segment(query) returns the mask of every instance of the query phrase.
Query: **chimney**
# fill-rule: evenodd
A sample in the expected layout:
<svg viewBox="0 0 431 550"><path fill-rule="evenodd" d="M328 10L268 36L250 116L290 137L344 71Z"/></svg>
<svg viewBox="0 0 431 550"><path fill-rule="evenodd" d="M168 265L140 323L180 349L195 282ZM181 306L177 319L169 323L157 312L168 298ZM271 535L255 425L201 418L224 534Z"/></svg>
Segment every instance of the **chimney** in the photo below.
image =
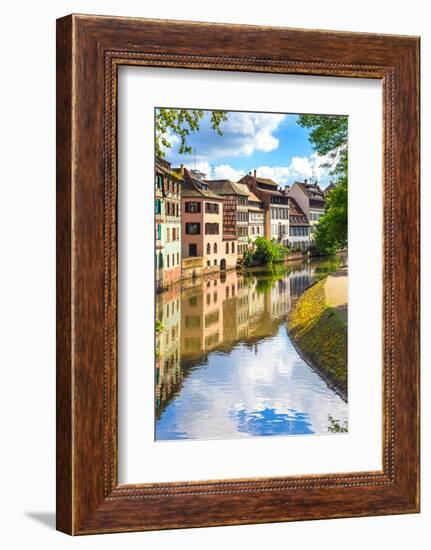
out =
<svg viewBox="0 0 431 550"><path fill-rule="evenodd" d="M254 169L253 174L254 179L256 179L256 169Z"/></svg>
<svg viewBox="0 0 431 550"><path fill-rule="evenodd" d="M308 181L305 177L304 182L306 185Z"/></svg>
<svg viewBox="0 0 431 550"><path fill-rule="evenodd" d="M184 164L181 164L180 167L180 172L183 177L184 174Z"/></svg>

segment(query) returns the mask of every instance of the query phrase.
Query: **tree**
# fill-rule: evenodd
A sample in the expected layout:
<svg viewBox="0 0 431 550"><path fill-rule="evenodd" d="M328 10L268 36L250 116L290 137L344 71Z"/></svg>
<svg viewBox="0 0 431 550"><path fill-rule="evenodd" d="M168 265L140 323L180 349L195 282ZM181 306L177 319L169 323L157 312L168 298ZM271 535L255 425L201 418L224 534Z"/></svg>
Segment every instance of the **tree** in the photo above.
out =
<svg viewBox="0 0 431 550"><path fill-rule="evenodd" d="M334 178L335 187L328 193L325 213L320 219L315 231L315 244L318 251L325 254L332 253L337 249L347 245L348 214L347 202L348 196L348 150L347 146L348 128L348 120L346 116L311 115L299 115L298 124L305 128L312 128L309 137L314 149L318 154L328 156L332 161L332 169L330 173ZM327 167L331 164L327 163Z"/></svg>
<svg viewBox="0 0 431 550"><path fill-rule="evenodd" d="M192 153L192 149L187 141L187 137L193 132L199 131L201 121L204 116L205 111L197 109L186 109L158 108L155 115L156 121L156 154L161 157L165 157L165 150L173 147L169 138L169 133L176 135L180 140L178 152L181 154ZM219 135L223 135L220 127L221 123L227 120L227 111L215 110L211 112L211 128Z"/></svg>
<svg viewBox="0 0 431 550"><path fill-rule="evenodd" d="M278 263L283 262L284 258L289 253L287 247L269 240L263 237L257 237L254 243L253 261L258 264L263 266L267 266L271 267L274 263Z"/></svg>

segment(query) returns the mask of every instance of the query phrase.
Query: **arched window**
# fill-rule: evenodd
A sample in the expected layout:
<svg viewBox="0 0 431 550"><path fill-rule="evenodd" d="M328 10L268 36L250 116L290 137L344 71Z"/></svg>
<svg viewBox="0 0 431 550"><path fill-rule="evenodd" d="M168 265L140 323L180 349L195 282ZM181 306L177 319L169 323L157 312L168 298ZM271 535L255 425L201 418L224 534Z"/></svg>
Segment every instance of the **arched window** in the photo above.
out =
<svg viewBox="0 0 431 550"><path fill-rule="evenodd" d="M214 243L213 248L213 252L214 254L217 253L217 243Z"/></svg>
<svg viewBox="0 0 431 550"><path fill-rule="evenodd" d="M206 253L209 254L211 253L211 250L210 243L208 243L206 249Z"/></svg>
<svg viewBox="0 0 431 550"><path fill-rule="evenodd" d="M231 248L232 253L236 252L235 251L235 243L233 242L232 241Z"/></svg>
<svg viewBox="0 0 431 550"><path fill-rule="evenodd" d="M230 243L226 242L226 252L228 255L229 251L229 244Z"/></svg>

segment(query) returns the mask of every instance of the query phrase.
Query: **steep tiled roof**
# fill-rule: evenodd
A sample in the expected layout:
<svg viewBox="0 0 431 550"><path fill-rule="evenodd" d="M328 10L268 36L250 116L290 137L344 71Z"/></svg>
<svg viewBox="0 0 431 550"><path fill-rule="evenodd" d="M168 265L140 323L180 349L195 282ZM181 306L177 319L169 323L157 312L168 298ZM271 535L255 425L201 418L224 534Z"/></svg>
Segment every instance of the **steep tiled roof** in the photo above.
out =
<svg viewBox="0 0 431 550"><path fill-rule="evenodd" d="M274 185L272 186L278 187L278 184L271 179L267 178L256 177L256 181L262 183L269 185Z"/></svg>
<svg viewBox="0 0 431 550"><path fill-rule="evenodd" d="M186 168L184 171L184 184L182 190L182 197L202 197L217 200L222 200L222 197L218 194L214 192L208 187L207 183L192 177Z"/></svg>
<svg viewBox="0 0 431 550"><path fill-rule="evenodd" d="M155 163L155 169L177 180L181 180L183 179L180 173L172 169L170 163L164 159L157 157Z"/></svg>
<svg viewBox="0 0 431 550"><path fill-rule="evenodd" d="M220 195L230 195L234 194L237 195L248 196L250 193L247 186L244 184L232 182L229 180L204 180L212 190L216 192Z"/></svg>
<svg viewBox="0 0 431 550"><path fill-rule="evenodd" d="M305 214L302 210L297 202L293 197L289 197L289 219L290 225L309 225L307 218Z"/></svg>
<svg viewBox="0 0 431 550"><path fill-rule="evenodd" d="M262 202L254 193L250 192L248 200L250 201L248 202Z"/></svg>
<svg viewBox="0 0 431 550"><path fill-rule="evenodd" d="M320 187L318 184L311 184L303 182L293 182L296 184L301 188L308 197L313 198L320 199L324 200L324 192Z"/></svg>

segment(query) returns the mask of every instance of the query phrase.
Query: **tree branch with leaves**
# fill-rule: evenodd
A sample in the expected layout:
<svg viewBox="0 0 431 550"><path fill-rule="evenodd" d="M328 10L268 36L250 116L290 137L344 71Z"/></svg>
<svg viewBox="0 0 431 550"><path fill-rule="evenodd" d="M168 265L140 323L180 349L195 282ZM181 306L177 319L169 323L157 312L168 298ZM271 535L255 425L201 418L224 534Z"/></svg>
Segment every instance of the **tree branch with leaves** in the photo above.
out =
<svg viewBox="0 0 431 550"><path fill-rule="evenodd" d="M332 253L347 245L348 227L348 140L348 116L314 115L299 115L298 124L304 128L311 128L309 139L315 151L320 155L328 157L331 161L322 165L326 167L332 167L330 173L334 178L335 187L327 194L325 214L320 219L316 228L315 239L315 245L318 251L325 254Z"/></svg>
<svg viewBox="0 0 431 550"><path fill-rule="evenodd" d="M201 122L205 114L205 110L193 109L158 108L155 115L156 133L155 139L156 143L156 156L164 157L167 149L171 149L172 145L170 136L175 135L181 140L177 151L181 154L193 153L188 141L190 134L199 131ZM227 120L228 116L226 111L216 110L212 110L210 118L211 127L218 135L222 136L221 123Z"/></svg>

